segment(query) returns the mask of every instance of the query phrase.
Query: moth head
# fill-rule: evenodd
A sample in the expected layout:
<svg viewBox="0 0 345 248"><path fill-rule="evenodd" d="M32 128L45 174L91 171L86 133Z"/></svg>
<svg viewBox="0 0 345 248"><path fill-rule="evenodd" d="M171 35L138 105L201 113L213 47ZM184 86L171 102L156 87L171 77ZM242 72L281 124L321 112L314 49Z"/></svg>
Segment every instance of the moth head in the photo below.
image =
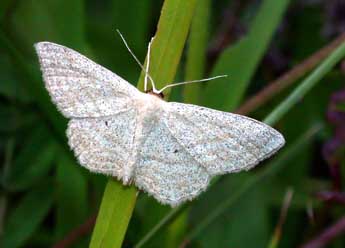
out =
<svg viewBox="0 0 345 248"><path fill-rule="evenodd" d="M151 89L150 90L146 90L145 93L158 97L163 100L165 95L164 96L163 92L155 92L155 90Z"/></svg>
<svg viewBox="0 0 345 248"><path fill-rule="evenodd" d="M218 78L227 77L227 75L221 75L208 78L206 78L198 80L185 81L181 82L168 84L159 90L156 89L154 81L150 75L149 73L150 55L151 45L154 39L154 36L151 40L148 45L147 59L146 68L141 64L139 60L132 51L128 45L125 39L118 29L117 31L129 52L145 74L144 83L144 91L149 94L154 95L162 99L164 98L164 96L162 92L168 88L180 85L182 85L199 82L204 82L216 79ZM147 90L148 82L149 81L150 81L152 86L152 90Z"/></svg>

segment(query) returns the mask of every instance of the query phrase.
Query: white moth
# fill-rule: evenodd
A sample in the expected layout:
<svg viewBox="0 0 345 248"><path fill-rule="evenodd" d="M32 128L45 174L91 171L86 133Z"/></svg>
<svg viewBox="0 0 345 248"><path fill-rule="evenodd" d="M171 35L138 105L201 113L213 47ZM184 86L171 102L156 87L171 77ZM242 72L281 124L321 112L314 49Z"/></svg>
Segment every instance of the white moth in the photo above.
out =
<svg viewBox="0 0 345 248"><path fill-rule="evenodd" d="M149 94L141 92L122 78L69 48L49 42L40 42L35 45L38 54L45 85L53 101L64 116L70 119L67 131L69 143L81 165L92 171L116 177L125 184L133 183L151 195L162 203L175 206L187 200L191 200L207 188L212 176L248 170L273 154L284 145L284 138L280 133L263 123L247 117L188 104L164 101L158 96L160 92L153 87L153 93Z"/></svg>

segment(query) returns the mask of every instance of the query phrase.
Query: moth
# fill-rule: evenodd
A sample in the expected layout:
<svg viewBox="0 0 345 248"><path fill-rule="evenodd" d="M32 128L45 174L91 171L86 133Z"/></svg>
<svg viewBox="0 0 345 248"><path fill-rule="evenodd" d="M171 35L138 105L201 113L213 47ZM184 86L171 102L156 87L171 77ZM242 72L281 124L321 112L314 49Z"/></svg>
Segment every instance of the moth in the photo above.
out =
<svg viewBox="0 0 345 248"><path fill-rule="evenodd" d="M68 142L80 164L92 172L100 173L115 177L126 185L132 183L149 194L162 203L174 206L194 198L206 189L212 177L228 173L232 173L250 169L279 150L284 144L284 138L278 131L263 123L247 117L231 113L219 111L195 105L164 101L161 97L162 92L155 89L153 81L148 74L149 61L146 68L145 87L147 89L147 79L151 80L153 89L147 93L141 92L122 78L71 49L60 45L48 42L40 42L34 45L38 55L45 86L58 109L69 121L67 131Z"/></svg>

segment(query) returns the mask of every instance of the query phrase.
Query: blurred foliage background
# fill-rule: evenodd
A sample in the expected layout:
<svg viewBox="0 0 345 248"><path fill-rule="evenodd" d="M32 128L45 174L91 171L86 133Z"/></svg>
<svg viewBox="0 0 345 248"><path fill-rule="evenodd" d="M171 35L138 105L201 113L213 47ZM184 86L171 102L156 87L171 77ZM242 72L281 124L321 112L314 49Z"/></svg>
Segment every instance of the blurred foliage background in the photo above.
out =
<svg viewBox="0 0 345 248"><path fill-rule="evenodd" d="M87 247L107 178L101 175L92 174L79 166L67 146L64 131L67 123L52 105L41 78L38 61L33 48L35 42L46 40L65 45L78 51L115 72L134 85L139 78L140 70L114 30L121 31L140 60L144 60L148 43L155 32L163 0L103 0L0 0L0 183L0 247ZM276 156L249 172L223 176L195 201L176 211L161 205L144 193L140 194L122 247L336 247L345 247L345 208L344 178L345 148L345 61L337 66L282 119L275 125L285 136L287 144ZM273 90L270 94L272 99L264 105L261 97L254 111L243 111L248 115L261 120L292 91L314 66L320 62L345 38L341 35L345 30L345 0L245 0L241 1L221 0L198 0L189 35L175 81L197 79L212 75L229 74L228 78L207 83L174 88L170 100L193 103L228 111L234 111L249 99L278 78L294 68L303 72L290 74L290 86L283 90ZM338 37L337 43L305 64L300 63L318 51ZM145 238L151 232L150 240Z"/></svg>

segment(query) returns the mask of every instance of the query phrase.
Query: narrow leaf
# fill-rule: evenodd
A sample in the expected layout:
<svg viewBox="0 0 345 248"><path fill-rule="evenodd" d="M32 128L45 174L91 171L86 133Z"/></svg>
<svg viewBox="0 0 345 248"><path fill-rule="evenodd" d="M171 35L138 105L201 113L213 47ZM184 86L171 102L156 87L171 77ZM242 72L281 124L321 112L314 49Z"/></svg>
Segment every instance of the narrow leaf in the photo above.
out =
<svg viewBox="0 0 345 248"><path fill-rule="evenodd" d="M335 51L308 76L286 99L265 118L264 122L271 125L277 122L284 115L300 100L318 83L319 83L324 76L345 56L345 43L342 43Z"/></svg>
<svg viewBox="0 0 345 248"><path fill-rule="evenodd" d="M113 179L109 179L105 189L102 201L97 219L96 225L93 232L92 239L89 248L102 247L121 247L127 228L130 219L135 205L136 200L137 192L134 186L129 187L123 186L120 182Z"/></svg>
<svg viewBox="0 0 345 248"><path fill-rule="evenodd" d="M150 61L150 74L154 80L158 89L167 84L172 82L175 76L184 46L196 3L196 0L185 1L183 0L165 0L161 13L161 17L158 24L157 31L152 44L152 49ZM144 77L144 73L142 72L138 85L138 89L143 89ZM164 93L168 94L169 90Z"/></svg>
<svg viewBox="0 0 345 248"><path fill-rule="evenodd" d="M166 0L164 3L157 29L156 35L152 45L150 64L150 74L156 81L157 87L163 86L174 78L182 52L189 28L196 1L172 0ZM135 204L137 192L134 186L129 187L123 186L121 182L109 178L103 197L96 224L90 245L91 248L100 247L121 247L122 242ZM143 89L144 77L142 73L138 85L138 89Z"/></svg>
<svg viewBox="0 0 345 248"><path fill-rule="evenodd" d="M206 60L209 32L211 0L200 0L197 5L195 11L192 22L188 41L187 58L185 72L185 81L201 79L205 76L205 72ZM201 95L201 89L202 85L198 83L193 84L189 84L184 86L184 102L197 104L200 100Z"/></svg>
<svg viewBox="0 0 345 248"><path fill-rule="evenodd" d="M233 110L240 102L257 68L259 63L263 56L276 29L282 18L284 12L288 6L289 0L264 0L262 3L258 13L250 28L249 33L235 45L228 48L222 53L215 66L212 72L212 76L225 74L229 77L219 79L215 82L207 84L205 92L204 91L205 96L218 96L216 97L204 97L204 104L211 107L229 111Z"/></svg>

